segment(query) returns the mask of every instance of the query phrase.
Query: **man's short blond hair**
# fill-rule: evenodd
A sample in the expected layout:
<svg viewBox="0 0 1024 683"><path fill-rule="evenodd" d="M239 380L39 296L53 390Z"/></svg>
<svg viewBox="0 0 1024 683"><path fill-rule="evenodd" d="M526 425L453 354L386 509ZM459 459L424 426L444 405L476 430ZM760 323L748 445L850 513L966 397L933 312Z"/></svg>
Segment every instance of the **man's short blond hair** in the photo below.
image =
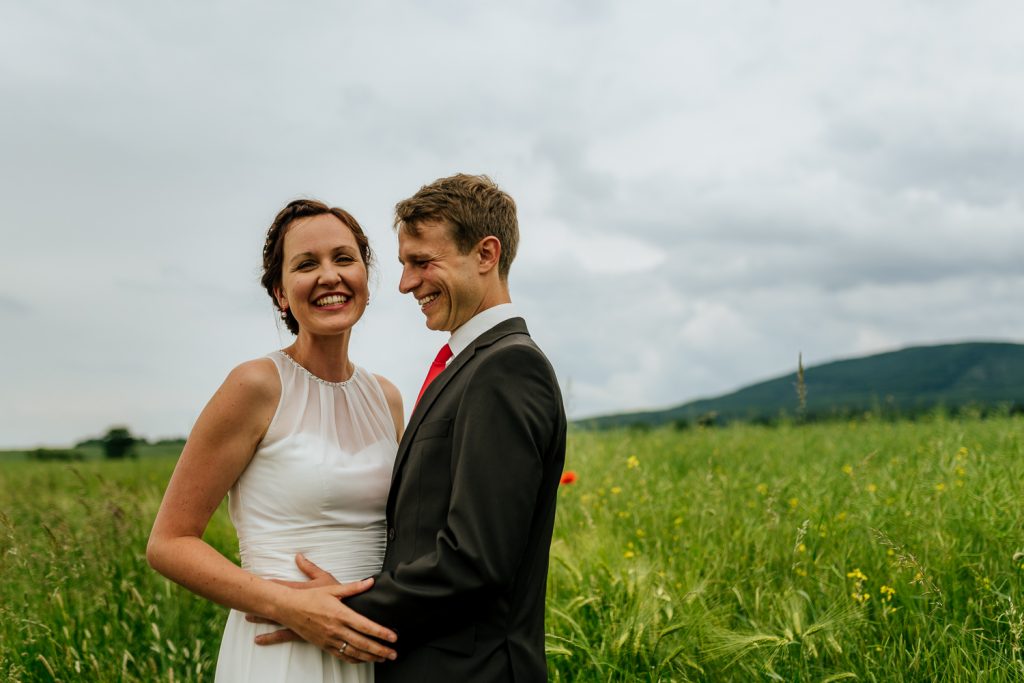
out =
<svg viewBox="0 0 1024 683"><path fill-rule="evenodd" d="M445 220L450 228L451 236L461 253L467 253L486 236L495 236L500 242L499 276L506 281L518 247L519 233L515 201L486 175L456 174L423 186L415 195L398 203L395 209L395 229L414 236L418 234L418 224L427 221Z"/></svg>

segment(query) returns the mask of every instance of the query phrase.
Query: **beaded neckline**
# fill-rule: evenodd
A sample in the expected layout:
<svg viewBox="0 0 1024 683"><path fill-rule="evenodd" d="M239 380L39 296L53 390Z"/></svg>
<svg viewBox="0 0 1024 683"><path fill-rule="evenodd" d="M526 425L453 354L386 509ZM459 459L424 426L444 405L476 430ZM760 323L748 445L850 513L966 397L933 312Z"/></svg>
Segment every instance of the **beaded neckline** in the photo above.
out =
<svg viewBox="0 0 1024 683"><path fill-rule="evenodd" d="M354 366L353 373L347 380L339 381L328 381L317 376L303 366L282 349L277 351L282 356L309 378L323 385L334 387L344 387L354 379L358 368Z"/></svg>

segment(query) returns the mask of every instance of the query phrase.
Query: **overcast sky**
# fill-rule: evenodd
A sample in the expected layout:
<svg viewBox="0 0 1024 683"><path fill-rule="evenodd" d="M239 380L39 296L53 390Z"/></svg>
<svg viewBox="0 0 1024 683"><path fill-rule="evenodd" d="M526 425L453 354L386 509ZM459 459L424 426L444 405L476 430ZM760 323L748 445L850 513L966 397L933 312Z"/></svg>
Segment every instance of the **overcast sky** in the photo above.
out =
<svg viewBox="0 0 1024 683"><path fill-rule="evenodd" d="M558 372L571 416L666 406L720 393L793 370L799 352L811 363L923 344L968 340L1024 340L1024 6L1014 2L459 2L185 2L160 4L102 0L87 3L16 0L0 7L0 447L68 444L120 423L149 438L183 435L232 366L290 343L257 279L263 235L275 212L290 199L308 195L347 208L363 223L380 258L371 305L354 334L353 360L394 380L410 404L444 335L427 331L413 299L399 294L391 208L429 181L459 171L489 174L518 201L523 244L511 274L512 295Z"/></svg>

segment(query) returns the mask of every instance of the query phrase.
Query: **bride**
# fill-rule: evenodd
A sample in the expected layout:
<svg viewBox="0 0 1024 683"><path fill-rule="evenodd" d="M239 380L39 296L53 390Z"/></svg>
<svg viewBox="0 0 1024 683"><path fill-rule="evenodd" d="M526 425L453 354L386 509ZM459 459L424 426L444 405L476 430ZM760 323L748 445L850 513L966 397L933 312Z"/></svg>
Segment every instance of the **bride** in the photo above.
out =
<svg viewBox="0 0 1024 683"><path fill-rule="evenodd" d="M272 223L264 245L262 282L296 340L291 346L237 366L213 396L195 424L168 485L148 542L147 558L155 570L196 593L230 608L217 664L217 681L327 681L349 683L373 681L372 663L394 658L394 651L364 634L395 643L394 633L346 608L340 599L366 590L381 567L385 545L385 504L403 419L401 396L392 383L353 364L347 356L351 332L369 302L367 271L373 260L366 236L351 214L309 199L289 202ZM305 601L312 621L315 603L327 595L338 601L337 618L347 629L339 642L317 642L318 629L292 628L313 643L300 641L265 649L254 644L254 637L278 627L245 621L245 612L275 617L287 596L292 610ZM226 493L238 537L242 566L235 565L201 539L209 520ZM297 591L286 582L306 580L294 562L299 553L334 575L342 584Z"/></svg>

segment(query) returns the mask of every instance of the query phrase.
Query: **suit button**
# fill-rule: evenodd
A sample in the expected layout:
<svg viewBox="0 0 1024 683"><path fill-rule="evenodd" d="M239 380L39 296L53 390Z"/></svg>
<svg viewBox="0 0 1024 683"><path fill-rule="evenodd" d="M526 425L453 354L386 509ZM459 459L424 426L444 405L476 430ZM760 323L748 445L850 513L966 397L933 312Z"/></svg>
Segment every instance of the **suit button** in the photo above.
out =
<svg viewBox="0 0 1024 683"><path fill-rule="evenodd" d="M389 541L393 541L395 537L395 530L393 527L389 527L387 531L387 540Z"/></svg>

